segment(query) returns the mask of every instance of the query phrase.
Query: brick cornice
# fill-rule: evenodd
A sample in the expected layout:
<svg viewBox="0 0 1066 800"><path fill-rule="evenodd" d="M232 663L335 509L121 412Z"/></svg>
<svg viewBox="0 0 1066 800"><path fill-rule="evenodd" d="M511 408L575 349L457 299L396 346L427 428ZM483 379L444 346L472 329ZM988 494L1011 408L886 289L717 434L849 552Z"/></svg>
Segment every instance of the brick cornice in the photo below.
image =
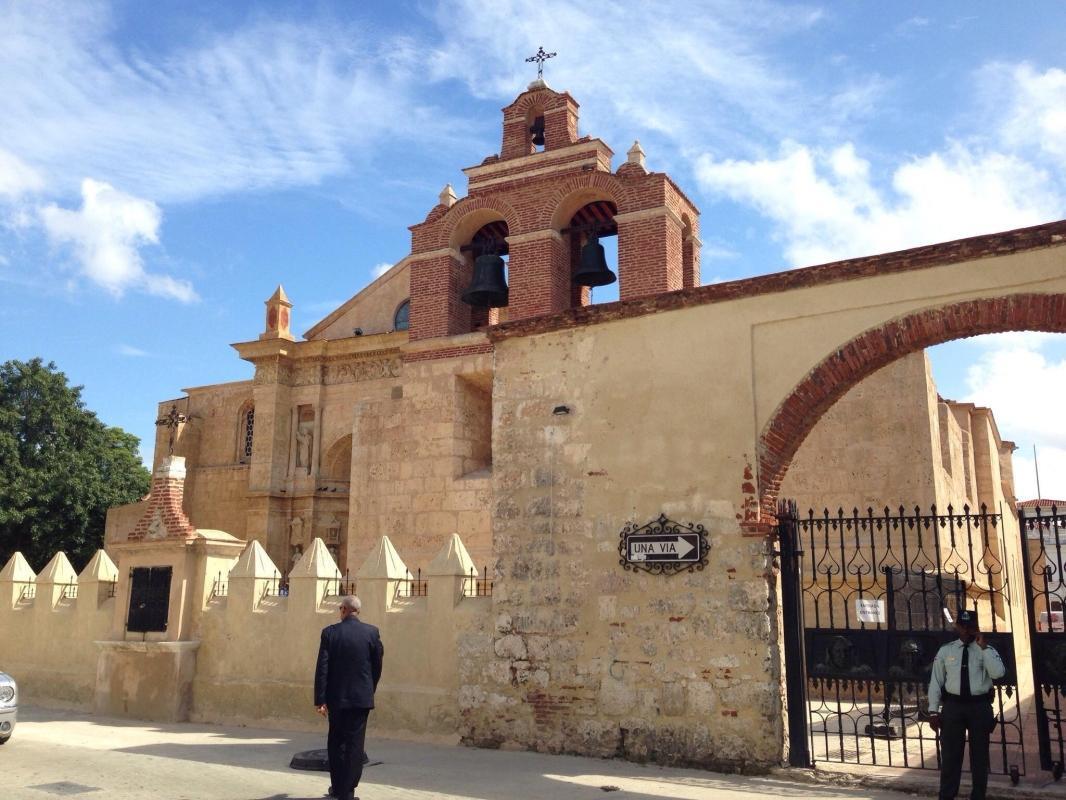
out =
<svg viewBox="0 0 1066 800"><path fill-rule="evenodd" d="M506 240L509 245L514 245L534 241L540 241L546 239L553 239L560 242L564 239L560 233L551 228L506 236Z"/></svg>
<svg viewBox="0 0 1066 800"><path fill-rule="evenodd" d="M897 274L932 267L1066 245L1066 219L1036 226L952 241L873 256L851 259L814 266L606 304L576 308L554 314L503 323L488 330L490 339L496 343L515 336L525 336L630 318L682 308L704 305L876 276Z"/></svg>
<svg viewBox="0 0 1066 800"><path fill-rule="evenodd" d="M683 228L684 224L679 216L667 206L660 206L618 214L613 217L616 223L632 222L661 217L665 217L671 220L679 227Z"/></svg>

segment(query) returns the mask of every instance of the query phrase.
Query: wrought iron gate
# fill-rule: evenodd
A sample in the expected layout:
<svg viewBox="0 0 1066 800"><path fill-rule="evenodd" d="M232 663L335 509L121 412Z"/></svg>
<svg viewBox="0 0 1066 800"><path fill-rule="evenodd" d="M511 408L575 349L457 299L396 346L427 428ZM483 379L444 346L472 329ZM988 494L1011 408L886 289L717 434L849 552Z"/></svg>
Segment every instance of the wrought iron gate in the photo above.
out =
<svg viewBox="0 0 1066 800"><path fill-rule="evenodd" d="M928 725L926 690L938 647L956 637L952 622L961 608L976 609L987 638L1003 658L1008 673L996 683L994 709L998 721L991 740L992 771L1010 775L1016 782L1025 769L1013 640L1010 586L1000 517L984 509L923 513L919 508L845 513L799 514L795 503L784 503L778 508L791 754L792 764L820 761L935 769L940 766L939 739Z"/></svg>
<svg viewBox="0 0 1066 800"><path fill-rule="evenodd" d="M1032 653L1037 735L1042 769L1052 771L1056 781L1062 776L1064 762L1064 732L1066 705L1066 629L1063 612L1066 601L1066 578L1063 574L1066 557L1066 510L1052 506L1049 514L1038 507L1029 512L1024 508L1019 509L1019 515Z"/></svg>

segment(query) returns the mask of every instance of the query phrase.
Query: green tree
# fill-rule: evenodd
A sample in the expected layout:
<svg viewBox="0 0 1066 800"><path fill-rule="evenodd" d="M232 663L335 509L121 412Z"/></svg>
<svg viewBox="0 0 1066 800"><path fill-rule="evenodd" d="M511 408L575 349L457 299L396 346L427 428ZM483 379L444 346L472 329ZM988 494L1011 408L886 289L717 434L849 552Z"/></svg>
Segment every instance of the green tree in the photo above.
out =
<svg viewBox="0 0 1066 800"><path fill-rule="evenodd" d="M134 501L147 494L151 475L138 459L138 438L119 428L107 426L85 407L81 397L82 387L70 387L67 377L52 364L37 358L27 362L11 360L0 365L0 567L17 551L21 551L37 571L59 550L63 550L79 570L102 544L107 508Z"/></svg>

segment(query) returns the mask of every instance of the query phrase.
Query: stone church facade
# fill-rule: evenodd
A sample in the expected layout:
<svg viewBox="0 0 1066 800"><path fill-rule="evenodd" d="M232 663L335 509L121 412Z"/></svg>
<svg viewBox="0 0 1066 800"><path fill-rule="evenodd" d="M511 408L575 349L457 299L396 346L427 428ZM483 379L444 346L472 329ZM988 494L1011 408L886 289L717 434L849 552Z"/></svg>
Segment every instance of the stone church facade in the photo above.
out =
<svg viewBox="0 0 1066 800"><path fill-rule="evenodd" d="M411 226L411 253L297 340L291 331L294 308L281 288L267 300L263 333L233 347L255 369L253 381L192 388L160 405L152 494L146 501L109 512L106 549L78 576L60 553L37 574L17 555L0 572L0 642L21 642L6 670L25 677L26 697L152 718L313 727L309 685L318 631L335 617L336 594L355 580L367 619L381 627L388 654L373 723L382 731L440 735L475 745L518 747L750 770L779 765L786 755L785 662L774 535L776 504L790 468L817 424L850 390L891 363L952 338L1009 330L1066 331L1066 221L709 286L699 286L699 212L668 176L648 170L638 144L616 169L606 143L578 134L576 100L537 81L504 110L501 152L470 169L464 198L447 187L423 221ZM664 517L705 539L689 568L659 573L628 557L625 532ZM590 236L617 236L620 302L596 306L572 279ZM168 571L170 620L148 632L131 624L132 568ZM478 256L507 255L508 307L474 307L462 302ZM981 414L939 427L948 459ZM470 569L488 567L492 590L470 583Z"/></svg>

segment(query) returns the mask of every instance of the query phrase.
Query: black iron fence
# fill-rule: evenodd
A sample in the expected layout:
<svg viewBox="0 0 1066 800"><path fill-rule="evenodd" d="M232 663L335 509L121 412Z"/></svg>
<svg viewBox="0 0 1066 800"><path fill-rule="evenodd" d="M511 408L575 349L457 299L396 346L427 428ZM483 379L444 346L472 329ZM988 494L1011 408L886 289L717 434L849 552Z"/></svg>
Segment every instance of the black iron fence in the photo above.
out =
<svg viewBox="0 0 1066 800"><path fill-rule="evenodd" d="M429 592L428 581L421 578L421 570L419 567L414 578L408 569L406 572L406 578L398 581L397 596L406 598L421 597L427 597Z"/></svg>
<svg viewBox="0 0 1066 800"><path fill-rule="evenodd" d="M326 596L344 596L355 595L357 592L357 581L350 576L350 572L346 570L343 575L338 574L337 577L326 582Z"/></svg>
<svg viewBox="0 0 1066 800"><path fill-rule="evenodd" d="M463 596L470 597L488 597L492 596L493 584L493 580L488 577L487 570L487 566L484 566L480 577L475 568L472 567L468 576L464 579L463 592Z"/></svg>
<svg viewBox="0 0 1066 800"><path fill-rule="evenodd" d="M1063 619L1063 609L1066 602L1066 510L1053 505L1049 508L1018 509L1025 568L1026 595L1031 639L1037 734L1042 768L1051 771L1056 780L1061 778L1066 757L1064 738L1066 702L1066 626Z"/></svg>
<svg viewBox="0 0 1066 800"><path fill-rule="evenodd" d="M785 503L778 509L791 743L794 763L822 761L938 769L940 760L938 735L928 726L927 689L933 660L940 646L956 638L952 624L960 609L976 611L989 641L1002 656L1008 672L994 687L994 706L997 722L992 738L993 769L1017 780L1024 771L1024 751L1015 665L1009 574L1005 567L1002 519L985 508L923 512L919 509L845 511L799 514L795 503Z"/></svg>

